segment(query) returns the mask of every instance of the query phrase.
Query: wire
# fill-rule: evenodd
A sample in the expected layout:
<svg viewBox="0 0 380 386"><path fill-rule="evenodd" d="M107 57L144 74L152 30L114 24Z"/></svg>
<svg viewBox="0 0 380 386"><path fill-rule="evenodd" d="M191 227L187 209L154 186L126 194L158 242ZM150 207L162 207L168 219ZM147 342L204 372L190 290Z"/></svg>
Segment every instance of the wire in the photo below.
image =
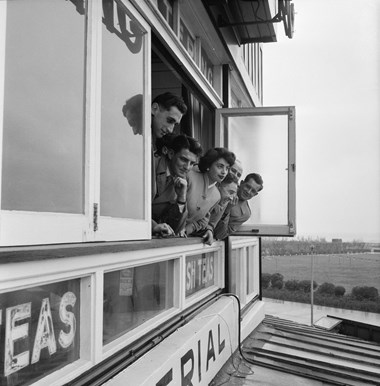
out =
<svg viewBox="0 0 380 386"><path fill-rule="evenodd" d="M257 364L252 360L251 360L244 355L241 347L241 304L240 300L238 296L232 293L222 293L224 294L220 294L219 297L226 296L235 298L238 304L238 346L239 352L242 358L247 362L251 364ZM252 370L252 374L254 373Z"/></svg>

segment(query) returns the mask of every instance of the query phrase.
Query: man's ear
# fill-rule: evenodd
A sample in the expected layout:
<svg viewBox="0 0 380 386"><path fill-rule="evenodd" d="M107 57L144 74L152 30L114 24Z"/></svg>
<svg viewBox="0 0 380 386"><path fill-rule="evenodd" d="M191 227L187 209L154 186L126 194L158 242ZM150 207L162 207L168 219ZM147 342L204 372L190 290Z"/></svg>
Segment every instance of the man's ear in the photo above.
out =
<svg viewBox="0 0 380 386"><path fill-rule="evenodd" d="M153 104L152 102L151 110L151 114L154 115L159 111L159 104L155 102Z"/></svg>
<svg viewBox="0 0 380 386"><path fill-rule="evenodd" d="M167 157L171 160L173 158L174 154L174 150L169 148L167 150Z"/></svg>

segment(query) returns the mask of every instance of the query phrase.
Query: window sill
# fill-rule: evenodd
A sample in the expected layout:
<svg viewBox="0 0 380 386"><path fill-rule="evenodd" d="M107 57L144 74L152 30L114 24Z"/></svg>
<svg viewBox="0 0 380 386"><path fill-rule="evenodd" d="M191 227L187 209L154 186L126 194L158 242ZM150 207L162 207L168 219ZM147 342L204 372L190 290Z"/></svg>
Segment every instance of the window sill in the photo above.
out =
<svg viewBox="0 0 380 386"><path fill-rule="evenodd" d="M129 251L134 251L147 249L164 248L182 245L191 245L203 243L201 237L181 238L177 237L175 238L154 238L150 240L136 241L100 242L65 244L44 245L30 246L0 247L0 264L46 260L80 256L90 256L95 254L110 253L115 253Z"/></svg>

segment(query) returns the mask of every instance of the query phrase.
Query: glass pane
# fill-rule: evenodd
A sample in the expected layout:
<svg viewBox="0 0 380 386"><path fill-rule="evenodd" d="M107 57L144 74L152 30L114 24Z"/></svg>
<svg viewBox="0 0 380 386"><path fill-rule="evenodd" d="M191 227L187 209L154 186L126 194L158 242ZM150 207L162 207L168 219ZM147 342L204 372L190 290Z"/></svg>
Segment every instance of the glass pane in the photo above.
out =
<svg viewBox="0 0 380 386"><path fill-rule="evenodd" d="M173 307L174 284L173 276L174 272L174 260L171 260L139 267L124 269L119 271L109 272L104 275L104 315L103 344L108 343L125 333L133 329L164 311Z"/></svg>
<svg viewBox="0 0 380 386"><path fill-rule="evenodd" d="M0 362L2 370L0 374L0 385L24 385L36 382L48 374L59 369L74 361L79 359L80 343L80 279L67 281L0 294L0 314L2 322L0 326L0 340L3 346L0 352Z"/></svg>
<svg viewBox="0 0 380 386"><path fill-rule="evenodd" d="M215 284L214 281L215 279L214 274L216 269L215 264L214 252L213 252L190 256L186 256L186 297L187 297L205 288L207 288Z"/></svg>
<svg viewBox="0 0 380 386"><path fill-rule="evenodd" d="M253 247L246 247L246 255L247 273L246 277L247 283L246 293L247 295L251 294L254 290L254 280L255 276L254 267L254 251Z"/></svg>
<svg viewBox="0 0 380 386"><path fill-rule="evenodd" d="M83 213L84 167L84 134L83 125L85 16L79 13L73 2L57 0L20 0L7 2L6 47L5 58L5 85L2 186L2 208L12 210L76 213Z"/></svg>
<svg viewBox="0 0 380 386"><path fill-rule="evenodd" d="M103 1L104 17L103 21L102 82L101 157L101 183L100 214L104 216L139 219L143 219L144 211L144 155L143 142L145 133L143 118L143 102L144 68L146 64L144 60L144 39L143 32L136 20L123 9L117 7L114 1ZM124 109L123 107L127 100L129 101Z"/></svg>
<svg viewBox="0 0 380 386"><path fill-rule="evenodd" d="M288 162L288 115L285 116L273 116L229 117L229 135L228 139L229 149L235 153L237 158L242 161L243 169L243 177L250 173L257 173L262 176L264 183L264 189L256 196L249 201L250 208L252 213L250 219L243 225L256 224L288 224L287 212L288 208L288 172L287 168Z"/></svg>
<svg viewBox="0 0 380 386"><path fill-rule="evenodd" d="M237 271L239 267L238 266L240 263L240 249L233 248L235 249L231 249L231 254L230 254L228 271L229 277L229 292L236 294L237 294L238 287L238 283L236 281L236 277Z"/></svg>

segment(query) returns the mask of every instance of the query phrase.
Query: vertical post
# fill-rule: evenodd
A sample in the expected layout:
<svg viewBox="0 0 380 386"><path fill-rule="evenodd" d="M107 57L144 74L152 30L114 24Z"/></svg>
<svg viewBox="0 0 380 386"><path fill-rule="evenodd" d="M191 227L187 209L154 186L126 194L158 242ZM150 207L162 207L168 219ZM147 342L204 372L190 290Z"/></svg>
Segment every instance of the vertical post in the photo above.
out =
<svg viewBox="0 0 380 386"><path fill-rule="evenodd" d="M310 290L311 298L311 326L313 326L313 312L314 294L314 290L313 286L314 278L314 245L311 245L310 250L311 248L311 286Z"/></svg>

